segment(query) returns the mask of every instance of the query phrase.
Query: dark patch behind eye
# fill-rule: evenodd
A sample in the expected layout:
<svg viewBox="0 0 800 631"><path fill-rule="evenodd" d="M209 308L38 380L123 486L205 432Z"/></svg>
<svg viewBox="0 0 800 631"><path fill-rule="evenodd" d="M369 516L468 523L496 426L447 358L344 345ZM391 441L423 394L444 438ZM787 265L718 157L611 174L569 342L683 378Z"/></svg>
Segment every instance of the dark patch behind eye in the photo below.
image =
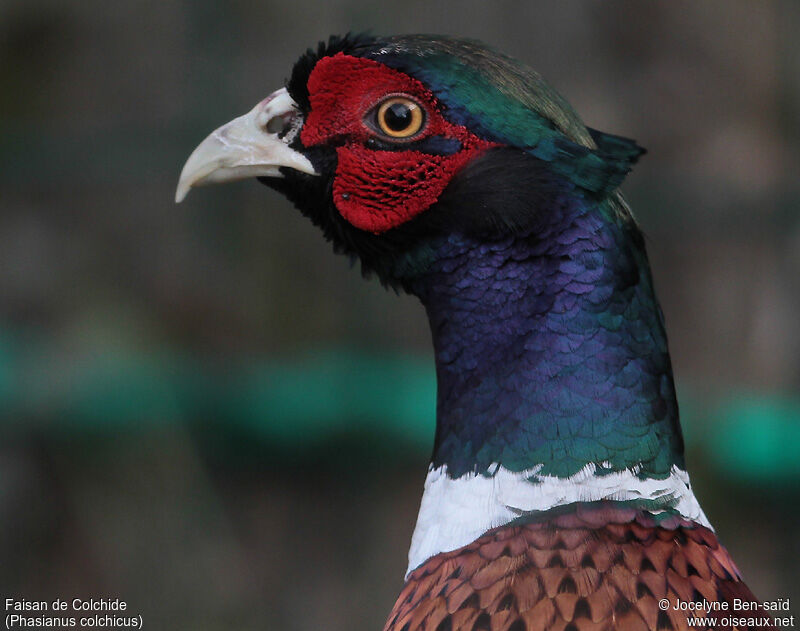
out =
<svg viewBox="0 0 800 631"><path fill-rule="evenodd" d="M376 138L371 138L367 141L367 145L372 149L389 151L418 151L432 155L447 156L457 153L462 149L462 144L459 140L439 135L425 138L418 141L406 142L394 142L386 141Z"/></svg>

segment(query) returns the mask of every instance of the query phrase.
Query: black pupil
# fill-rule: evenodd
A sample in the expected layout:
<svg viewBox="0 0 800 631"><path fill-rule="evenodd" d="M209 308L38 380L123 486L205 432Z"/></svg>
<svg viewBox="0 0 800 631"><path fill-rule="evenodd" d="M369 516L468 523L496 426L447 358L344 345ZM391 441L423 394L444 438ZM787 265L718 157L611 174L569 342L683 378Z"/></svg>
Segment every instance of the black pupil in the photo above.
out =
<svg viewBox="0 0 800 631"><path fill-rule="evenodd" d="M411 125L412 119L412 113L410 108L406 105L402 103L392 103L384 112L384 121L387 127L393 131L398 132L404 131Z"/></svg>

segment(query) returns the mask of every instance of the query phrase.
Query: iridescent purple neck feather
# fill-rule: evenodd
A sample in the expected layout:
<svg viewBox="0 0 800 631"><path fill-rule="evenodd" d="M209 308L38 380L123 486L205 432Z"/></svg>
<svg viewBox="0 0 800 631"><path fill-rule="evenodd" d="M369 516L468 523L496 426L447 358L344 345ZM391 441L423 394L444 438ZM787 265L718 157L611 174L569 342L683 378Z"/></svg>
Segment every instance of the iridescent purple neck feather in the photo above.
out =
<svg viewBox="0 0 800 631"><path fill-rule="evenodd" d="M540 465L542 474L566 477L595 462L599 474L633 468L640 476L664 478L675 464L683 468L683 447L662 315L655 298L641 236L631 219L619 219L621 199L614 197L599 202L580 195L566 194L552 197L546 212L537 213L541 220L531 231L490 242L453 234L436 242L432 261L411 286L427 309L434 341L438 381L437 427L433 466L446 465L452 478L471 472L492 474L490 467L499 464L514 472Z"/></svg>

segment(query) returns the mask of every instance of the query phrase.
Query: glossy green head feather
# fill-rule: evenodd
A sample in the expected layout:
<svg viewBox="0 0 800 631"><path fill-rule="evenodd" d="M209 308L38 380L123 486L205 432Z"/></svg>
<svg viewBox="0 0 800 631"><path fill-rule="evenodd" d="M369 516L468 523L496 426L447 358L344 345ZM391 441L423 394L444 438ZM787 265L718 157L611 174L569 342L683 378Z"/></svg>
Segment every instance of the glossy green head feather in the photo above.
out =
<svg viewBox="0 0 800 631"><path fill-rule="evenodd" d="M449 119L488 139L521 148L551 165L554 172L570 180L577 186L594 194L605 196L617 188L633 164L644 151L634 141L588 129L569 104L534 70L516 60L473 40L424 35L409 35L374 40L370 47L354 52L359 56L370 58L407 73L426 84L443 105Z"/></svg>
<svg viewBox="0 0 800 631"><path fill-rule="evenodd" d="M534 146L550 131L557 132L576 143L594 150L596 146L589 132L572 108L538 73L516 60L473 40L424 35L410 35L381 39L376 42L377 48L366 56L411 74L428 85L456 119L469 118L494 136L516 146Z"/></svg>

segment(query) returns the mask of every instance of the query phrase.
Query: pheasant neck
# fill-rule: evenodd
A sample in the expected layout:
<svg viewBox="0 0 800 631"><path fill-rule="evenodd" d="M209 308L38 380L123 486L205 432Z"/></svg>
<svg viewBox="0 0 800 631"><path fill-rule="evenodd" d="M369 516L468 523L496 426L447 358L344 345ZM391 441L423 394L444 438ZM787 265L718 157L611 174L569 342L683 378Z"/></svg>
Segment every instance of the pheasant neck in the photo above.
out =
<svg viewBox="0 0 800 631"><path fill-rule="evenodd" d="M433 465L446 465L453 478L469 472L486 473L497 463L515 472L540 467L539 473L567 478L593 462L600 471L610 472L636 467L644 475L665 476L673 465L683 466L682 445L672 374L662 319L653 291L645 254L634 226L620 226L609 217L612 209L575 205L556 214L536 233L488 243L456 236L437 246L437 257L417 288L428 314L434 342L438 383L437 426Z"/></svg>
<svg viewBox="0 0 800 631"><path fill-rule="evenodd" d="M673 512L707 523L692 493L684 470L683 445L662 316L654 296L648 265L637 227L616 217L612 201L594 205L574 202L555 209L535 232L486 243L462 236L451 236L435 245L436 256L413 288L426 307L434 341L438 384L437 425L434 452L411 555L411 569L429 553L455 547L466 538L523 516L571 503L607 499L629 502L653 512Z"/></svg>

